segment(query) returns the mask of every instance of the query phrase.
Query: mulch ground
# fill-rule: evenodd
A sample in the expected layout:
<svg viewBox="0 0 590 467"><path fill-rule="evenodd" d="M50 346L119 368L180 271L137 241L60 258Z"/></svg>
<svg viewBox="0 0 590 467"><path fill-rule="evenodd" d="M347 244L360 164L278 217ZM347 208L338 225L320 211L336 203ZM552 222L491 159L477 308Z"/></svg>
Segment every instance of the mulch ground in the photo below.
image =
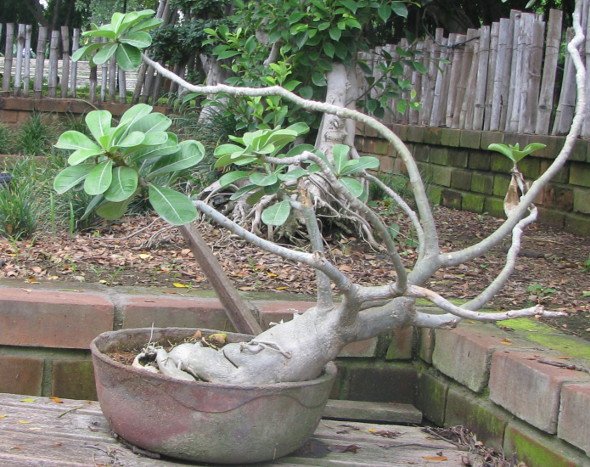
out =
<svg viewBox="0 0 590 467"><path fill-rule="evenodd" d="M113 224L104 224L90 231L71 236L66 233L41 232L34 240L20 241L0 240L0 277L22 279L31 284L47 281L74 281L112 285L150 286L205 289L210 287L178 232L152 216L133 216ZM590 340L590 238L578 236L536 224L527 230L516 270L511 280L488 308L513 309L540 303L551 309L570 312L568 317L547 321L553 326ZM241 291L272 291L314 294L314 280L312 270L258 250L230 234L203 222L200 226L202 234L217 255L227 274ZM483 257L470 263L438 272L429 285L447 298L467 299L475 295L494 279L502 267L509 244L507 240ZM354 236L339 235L327 239L330 255L343 271L362 284L381 284L395 277L382 251L372 249ZM440 207L435 210L442 248L447 251L470 245L492 232L502 221L489 216L451 210ZM416 256L413 239L406 224L394 213L385 214L401 227L397 239L402 246L404 260L409 267Z"/></svg>

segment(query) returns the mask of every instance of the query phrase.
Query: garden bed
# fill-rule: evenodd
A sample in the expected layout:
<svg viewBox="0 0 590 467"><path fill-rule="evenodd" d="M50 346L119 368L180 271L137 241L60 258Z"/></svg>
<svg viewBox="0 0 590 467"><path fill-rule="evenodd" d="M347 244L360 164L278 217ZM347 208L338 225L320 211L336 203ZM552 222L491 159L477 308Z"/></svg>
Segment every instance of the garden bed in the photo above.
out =
<svg viewBox="0 0 590 467"><path fill-rule="evenodd" d="M30 285L45 281L72 281L110 285L124 285L203 289L211 288L176 230L149 216L133 216L116 223L98 225L91 229L71 236L67 233L46 231L37 233L33 240L17 241L0 240L0 277L25 279ZM518 308L530 303L542 303L552 309L568 311L569 317L547 321L553 326L590 340L590 238L557 231L543 225L535 225L526 232L522 253L512 280L489 306L496 309ZM288 263L267 253L259 251L240 240L204 222L201 227L204 237L217 254L226 272L242 292L287 292L311 295L315 286L313 275L304 266ZM434 289L448 297L461 300L472 297L494 278L501 268L509 244L505 241L483 258L461 266L437 273L432 283ZM382 253L371 249L349 234L329 237L330 253L343 270L361 283L376 284L393 273ZM435 213L440 229L441 244L445 250L466 246L485 236L503 221L492 217L437 207ZM400 226L399 241L407 252L404 257L408 264L415 259L412 236L395 214L383 212Z"/></svg>

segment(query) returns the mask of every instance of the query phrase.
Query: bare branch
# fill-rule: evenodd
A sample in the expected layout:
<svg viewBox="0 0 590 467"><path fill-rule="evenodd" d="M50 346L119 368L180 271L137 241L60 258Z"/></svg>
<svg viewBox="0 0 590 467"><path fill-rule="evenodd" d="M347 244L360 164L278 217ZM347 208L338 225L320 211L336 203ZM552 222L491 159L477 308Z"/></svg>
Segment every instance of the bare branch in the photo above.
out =
<svg viewBox="0 0 590 467"><path fill-rule="evenodd" d="M565 139L564 145L555 160L543 174L534 182L505 222L492 234L480 242L464 249L451 253L440 254L440 261L445 266L452 266L464 263L481 255L497 244L507 235L511 232L514 227L525 214L528 208L547 183L561 168L567 160L574 146L581 129L585 115L586 101L585 77L586 72L577 47L584 41L584 35L580 23L580 14L577 7L573 15L575 35L567 47L576 70L576 76L577 98L575 112L570 130Z"/></svg>
<svg viewBox="0 0 590 467"><path fill-rule="evenodd" d="M524 228L534 222L537 218L538 210L534 206L530 214L519 222L513 230L512 239L512 244L506 256L506 262L502 270L492 282L478 296L461 306L461 308L472 310L478 310L493 298L505 284L513 272L520 249L522 236L524 231Z"/></svg>
<svg viewBox="0 0 590 467"><path fill-rule="evenodd" d="M336 285L344 294L349 294L353 286L351 280L329 261L324 257L319 254L311 254L290 249L261 238L243 228L220 213L213 208L202 201L196 200L194 203L197 209L219 224L253 245L289 260L303 263L308 265L325 273Z"/></svg>
<svg viewBox="0 0 590 467"><path fill-rule="evenodd" d="M428 289L417 286L410 286L408 291L411 296L415 298L423 298L428 300L443 310L451 314L461 318L470 319L478 321L488 321L492 322L497 321L515 318L535 316L552 317L559 317L566 316L567 313L546 311L540 304L533 307L516 310L511 310L504 312L480 312L467 310L453 304L438 294Z"/></svg>

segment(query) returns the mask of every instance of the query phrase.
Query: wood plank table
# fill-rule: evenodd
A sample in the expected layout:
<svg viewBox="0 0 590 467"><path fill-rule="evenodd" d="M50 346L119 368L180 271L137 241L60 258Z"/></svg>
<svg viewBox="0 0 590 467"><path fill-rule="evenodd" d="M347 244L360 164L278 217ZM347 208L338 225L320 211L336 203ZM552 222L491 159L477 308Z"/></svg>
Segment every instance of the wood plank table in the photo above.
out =
<svg viewBox="0 0 590 467"><path fill-rule="evenodd" d="M116 440L113 436L97 402L5 394L0 394L0 466L151 466L188 465L180 461L147 457L138 451ZM418 427L395 425L384 425L324 419L308 443L291 456L263 465L364 466L369 467L442 465L455 466L479 464L472 455L441 439L435 439L425 433Z"/></svg>

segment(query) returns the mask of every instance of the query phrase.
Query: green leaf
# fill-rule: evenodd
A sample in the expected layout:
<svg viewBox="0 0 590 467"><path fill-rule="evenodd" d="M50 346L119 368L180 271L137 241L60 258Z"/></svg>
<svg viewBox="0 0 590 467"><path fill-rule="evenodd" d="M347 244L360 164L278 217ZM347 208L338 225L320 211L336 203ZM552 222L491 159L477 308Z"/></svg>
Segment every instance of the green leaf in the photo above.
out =
<svg viewBox="0 0 590 467"><path fill-rule="evenodd" d="M381 19L384 23L388 20L392 12L392 8L389 4L385 3L383 3L379 6L378 10L378 14Z"/></svg>
<svg viewBox="0 0 590 467"><path fill-rule="evenodd" d="M144 133L140 131L133 131L128 134L114 145L114 147L125 148L129 148L140 145L144 141L145 137Z"/></svg>
<svg viewBox="0 0 590 467"><path fill-rule="evenodd" d="M98 43L94 43L78 48L72 55L72 60L75 62L79 60L84 56L88 57L89 56L93 53L98 50L102 47L102 44Z"/></svg>
<svg viewBox="0 0 590 467"><path fill-rule="evenodd" d="M103 194L109 187L112 181L112 170L113 162L109 160L96 165L88 174L84 182L84 189L87 194L94 195Z"/></svg>
<svg viewBox="0 0 590 467"><path fill-rule="evenodd" d="M115 53L116 61L120 68L126 71L133 71L138 68L141 63L141 50L128 44L120 44L117 48Z"/></svg>
<svg viewBox="0 0 590 467"><path fill-rule="evenodd" d="M340 182L354 195L352 196L358 197L362 195L363 191L363 186L361 182L353 178L348 177L340 178Z"/></svg>
<svg viewBox="0 0 590 467"><path fill-rule="evenodd" d="M260 186L268 186L272 185L277 182L278 178L276 174L272 173L272 174L261 173L259 172L255 172L250 175L249 179L251 183Z"/></svg>
<svg viewBox="0 0 590 467"><path fill-rule="evenodd" d="M288 181L293 181L298 179L304 176L308 175L308 171L304 169L300 168L294 168L287 172L288 173L280 174L278 176L279 180L287 182Z"/></svg>
<svg viewBox="0 0 590 467"><path fill-rule="evenodd" d="M154 28L159 26L163 21L162 19L158 18L152 18L139 22L130 29L130 30L135 31L146 31Z"/></svg>
<svg viewBox="0 0 590 467"><path fill-rule="evenodd" d="M103 45L100 49L94 56L92 60L94 64L98 65L102 65L112 57L115 53L117 51L118 45L117 43L108 43Z"/></svg>
<svg viewBox="0 0 590 467"><path fill-rule="evenodd" d="M313 84L319 87L323 87L327 85L327 82L324 73L316 71L312 73L312 80Z"/></svg>
<svg viewBox="0 0 590 467"><path fill-rule="evenodd" d="M231 196L230 199L232 201L236 200L240 198L245 194L251 192L251 191L259 188L258 186L253 184L249 184L249 185L244 186L235 191Z"/></svg>
<svg viewBox="0 0 590 467"><path fill-rule="evenodd" d="M107 220L115 220L120 218L124 215L127 210L129 204L129 200L124 200L126 201L116 202L106 201L99 205L96 210L96 214L103 218Z"/></svg>
<svg viewBox="0 0 590 467"><path fill-rule="evenodd" d="M253 53L256 48L257 43L256 39L257 38L253 35L248 38L244 45L246 52L250 54Z"/></svg>
<svg viewBox="0 0 590 467"><path fill-rule="evenodd" d="M97 149L79 149L75 151L69 156L68 161L68 165L75 166L88 159L105 153L105 151L97 146Z"/></svg>
<svg viewBox="0 0 590 467"><path fill-rule="evenodd" d="M58 194L62 194L81 183L95 166L94 164L83 164L67 167L63 170L55 177L53 185L54 189Z"/></svg>
<svg viewBox="0 0 590 467"><path fill-rule="evenodd" d="M158 186L150 184L148 191L149 201L157 214L167 222L173 225L183 225L192 222L197 216L197 211L191 200L186 196L170 188Z"/></svg>
<svg viewBox="0 0 590 467"><path fill-rule="evenodd" d="M507 145L505 144L493 143L488 146L488 150L495 151L503 155L511 160L515 163L517 162L514 157L513 150Z"/></svg>
<svg viewBox="0 0 590 467"><path fill-rule="evenodd" d="M119 42L141 49L147 48L151 45L152 41L151 35L145 32L139 31L125 33L119 38Z"/></svg>
<svg viewBox="0 0 590 467"><path fill-rule="evenodd" d="M370 169L375 169L379 167L380 163L378 158L370 156L363 156L358 159L353 159L347 162L341 171L339 175L349 175L353 173L357 173L363 170Z"/></svg>
<svg viewBox="0 0 590 467"><path fill-rule="evenodd" d="M279 226L284 224L287 220L290 214L291 208L290 204L288 200L284 200L280 202L270 206L263 210L261 217L261 219L264 223L268 225Z"/></svg>
<svg viewBox="0 0 590 467"><path fill-rule="evenodd" d="M199 163L204 158L205 150L203 146L200 142L192 140L187 140L180 143L178 152L169 156L167 159L163 159L154 165L153 169L150 173L150 177L167 173L176 172L192 167Z"/></svg>
<svg viewBox="0 0 590 467"><path fill-rule="evenodd" d="M129 127L129 131L140 131L144 133L155 132L164 132L172 125L172 120L166 116L160 113L150 113L134 121Z"/></svg>
<svg viewBox="0 0 590 467"><path fill-rule="evenodd" d="M123 125L127 125L131 126L140 119L144 117L152 112L153 108L152 106L145 104L141 103L135 105L130 108L121 116L119 126Z"/></svg>
<svg viewBox="0 0 590 467"><path fill-rule="evenodd" d="M335 170L336 175L339 175L345 166L349 159L350 147L346 145L340 144L335 144L332 149L333 159L333 163Z"/></svg>
<svg viewBox="0 0 590 467"><path fill-rule="evenodd" d="M335 27L333 27L329 29L329 34L330 38L336 42L338 42L340 39L342 32L339 28Z"/></svg>
<svg viewBox="0 0 590 467"><path fill-rule="evenodd" d="M220 157L229 154L233 154L237 152L243 152L244 148L240 146L233 144L229 143L227 144L223 144L216 147L214 151L214 156L216 157Z"/></svg>
<svg viewBox="0 0 590 467"><path fill-rule="evenodd" d="M323 46L323 50L326 55L331 58L333 58L335 53L335 46L330 42L326 42Z"/></svg>
<svg viewBox="0 0 590 467"><path fill-rule="evenodd" d="M230 185L235 182L242 179L249 177L251 171L233 171L227 173L220 177L218 181L221 187L223 188Z"/></svg>
<svg viewBox="0 0 590 467"><path fill-rule="evenodd" d="M109 187L104 194L105 199L114 202L121 202L131 197L137 189L138 185L138 174L135 169L128 167L115 167L112 172L112 181Z"/></svg>
<svg viewBox="0 0 590 467"><path fill-rule="evenodd" d="M101 137L106 135L110 133L112 116L111 113L105 110L95 110L88 113L85 118L85 121L90 131L94 138L98 141Z"/></svg>
<svg viewBox="0 0 590 467"><path fill-rule="evenodd" d="M59 149L74 150L82 149L103 150L86 135L77 131L70 130L61 134L57 142L54 146Z"/></svg>
<svg viewBox="0 0 590 467"><path fill-rule="evenodd" d="M404 2L398 1L393 1L391 5L391 8L394 13L399 16L405 18L407 18L408 14L408 10L406 5Z"/></svg>

